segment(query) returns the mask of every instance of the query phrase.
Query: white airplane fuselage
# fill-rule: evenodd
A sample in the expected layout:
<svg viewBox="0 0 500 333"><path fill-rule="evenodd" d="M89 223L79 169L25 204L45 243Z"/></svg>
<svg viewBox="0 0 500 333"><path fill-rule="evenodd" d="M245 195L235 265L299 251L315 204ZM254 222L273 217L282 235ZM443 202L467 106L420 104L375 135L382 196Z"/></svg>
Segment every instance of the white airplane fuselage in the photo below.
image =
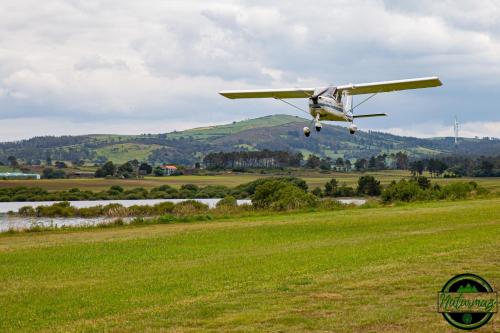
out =
<svg viewBox="0 0 500 333"><path fill-rule="evenodd" d="M344 105L342 102L338 102L335 98L328 96L319 96L316 101L311 98L309 100L309 111L312 116L318 120L332 121L353 122L353 117L351 110L344 111Z"/></svg>

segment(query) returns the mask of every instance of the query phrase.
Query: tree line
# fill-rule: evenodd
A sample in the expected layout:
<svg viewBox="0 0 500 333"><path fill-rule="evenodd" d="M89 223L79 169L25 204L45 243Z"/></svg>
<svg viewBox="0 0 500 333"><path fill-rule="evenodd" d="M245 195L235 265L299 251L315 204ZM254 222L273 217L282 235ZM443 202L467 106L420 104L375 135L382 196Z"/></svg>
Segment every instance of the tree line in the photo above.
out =
<svg viewBox="0 0 500 333"><path fill-rule="evenodd" d="M205 156L203 162L206 168L211 170L222 169L242 170L248 168L271 168L294 167L299 167L303 158L302 153L292 153L285 151L276 151L264 150L262 151L248 151L226 152L211 153Z"/></svg>

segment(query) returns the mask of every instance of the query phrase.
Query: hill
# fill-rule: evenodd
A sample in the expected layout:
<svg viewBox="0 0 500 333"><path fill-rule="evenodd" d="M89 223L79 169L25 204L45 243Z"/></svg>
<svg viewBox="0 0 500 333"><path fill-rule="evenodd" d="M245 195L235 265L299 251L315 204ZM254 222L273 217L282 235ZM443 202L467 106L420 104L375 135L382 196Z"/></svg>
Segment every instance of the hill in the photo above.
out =
<svg viewBox="0 0 500 333"><path fill-rule="evenodd" d="M37 163L49 159L70 161L83 160L88 162L99 163L109 159L119 164L131 159L145 160L151 163L177 163L191 165L200 160L209 152L246 150L252 151L265 149L302 152L305 157L311 154L333 158L340 157L352 159L369 157L377 154L404 151L413 157L421 157L438 154L491 155L500 153L500 139L479 139L461 138L459 147L455 146L453 137L421 139L423 138L405 137L374 131L359 131L354 135L350 135L345 127L325 124L321 133L312 135L308 138L303 138L302 127L309 125L309 121L300 117L285 115L273 115L224 125L190 129L162 134L124 135L93 135L50 137L36 137L28 140L0 143L0 161L6 163L8 156L14 156L24 161Z"/></svg>

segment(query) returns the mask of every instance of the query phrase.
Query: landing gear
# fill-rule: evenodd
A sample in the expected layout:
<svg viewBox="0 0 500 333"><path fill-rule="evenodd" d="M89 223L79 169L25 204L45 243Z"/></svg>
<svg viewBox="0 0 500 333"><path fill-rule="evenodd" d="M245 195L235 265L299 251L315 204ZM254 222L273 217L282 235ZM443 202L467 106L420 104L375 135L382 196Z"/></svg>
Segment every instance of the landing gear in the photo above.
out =
<svg viewBox="0 0 500 333"><path fill-rule="evenodd" d="M322 128L322 125L320 121L319 120L320 116L319 113L317 113L315 119L315 128L317 132L320 132Z"/></svg>
<svg viewBox="0 0 500 333"><path fill-rule="evenodd" d="M349 127L349 131L351 135L354 134L356 133L354 132L356 132L358 128L357 127L354 123L350 123L352 124Z"/></svg>
<svg viewBox="0 0 500 333"><path fill-rule="evenodd" d="M307 137L309 137L311 133L310 129L308 127L304 127L303 130L304 135Z"/></svg>

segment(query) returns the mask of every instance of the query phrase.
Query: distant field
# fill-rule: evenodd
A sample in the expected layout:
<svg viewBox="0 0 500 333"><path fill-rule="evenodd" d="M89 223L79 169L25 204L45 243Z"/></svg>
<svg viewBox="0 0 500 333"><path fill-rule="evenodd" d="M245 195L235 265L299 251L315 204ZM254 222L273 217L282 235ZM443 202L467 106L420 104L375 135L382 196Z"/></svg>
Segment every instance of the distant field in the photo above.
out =
<svg viewBox="0 0 500 333"><path fill-rule="evenodd" d="M100 332L105 331L129 332L148 331L274 331L289 332L312 331L359 332L456 332L436 311L436 294L448 279L459 273L472 272L480 275L498 288L500 284L500 198L484 200L415 204L407 206L265 216L186 224L139 226L76 232L49 232L0 236L0 331ZM498 314L480 332L498 331L500 318Z"/></svg>
<svg viewBox="0 0 500 333"><path fill-rule="evenodd" d="M118 144L110 145L103 148L95 149L98 155L106 156L110 160L117 164L122 164L128 161L135 159L142 160L146 160L153 150L154 150L162 146L152 144L150 145L131 143L120 143Z"/></svg>
<svg viewBox="0 0 500 333"><path fill-rule="evenodd" d="M176 187L179 187L184 184L196 184L200 186L213 185L223 185L232 187L264 177L277 176L286 176L290 174L251 174L247 173L243 174L229 173L220 175L198 176L191 175L170 177L146 177L145 179L133 180L107 179L67 179L45 180L0 180L0 187L33 186L38 186L51 191L68 189L76 187L82 189L96 191L106 189L113 185L119 185L125 188L131 188L138 187L151 188L166 184ZM311 189L318 186L322 187L327 181L333 177L337 179L340 183L344 183L351 186L355 186L359 177L365 174L373 175L380 180L382 184L388 184L393 180L397 180L410 177L410 173L406 171L386 171L363 173L341 173L335 172L323 173L312 171L296 171L292 175L305 179L309 185ZM462 178L452 179L434 178L431 180L441 184L458 181L470 181L472 180L493 191L500 191L500 178Z"/></svg>

